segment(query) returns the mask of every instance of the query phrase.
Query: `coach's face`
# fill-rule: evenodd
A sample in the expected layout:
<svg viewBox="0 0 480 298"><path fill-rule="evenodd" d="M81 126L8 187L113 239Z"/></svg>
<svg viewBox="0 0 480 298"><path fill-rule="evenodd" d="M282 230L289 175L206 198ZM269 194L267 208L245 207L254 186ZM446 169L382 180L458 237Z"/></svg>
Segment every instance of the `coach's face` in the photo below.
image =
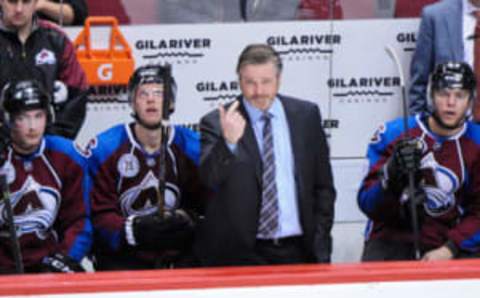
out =
<svg viewBox="0 0 480 298"><path fill-rule="evenodd" d="M278 92L280 84L280 74L274 62L268 62L263 64L247 64L241 67L239 71L239 81L241 90L244 97L255 107L261 110L266 110L270 107Z"/></svg>
<svg viewBox="0 0 480 298"><path fill-rule="evenodd" d="M31 24L33 15L35 11L37 0L0 0L0 3L3 14L2 17L3 21L7 27L16 29L18 30L22 28Z"/></svg>

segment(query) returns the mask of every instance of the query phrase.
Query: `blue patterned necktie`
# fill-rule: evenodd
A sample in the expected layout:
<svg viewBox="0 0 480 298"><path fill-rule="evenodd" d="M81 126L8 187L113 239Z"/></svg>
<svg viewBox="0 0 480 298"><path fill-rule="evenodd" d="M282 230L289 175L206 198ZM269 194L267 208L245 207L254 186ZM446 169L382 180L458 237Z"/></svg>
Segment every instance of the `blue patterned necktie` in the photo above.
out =
<svg viewBox="0 0 480 298"><path fill-rule="evenodd" d="M263 178L262 191L262 200L260 212L258 233L261 238L271 239L275 237L275 233L278 228L278 195L275 177L275 161L272 130L271 119L274 116L266 111L262 117L264 122L263 133L263 152L262 156L263 162L263 173L262 180Z"/></svg>

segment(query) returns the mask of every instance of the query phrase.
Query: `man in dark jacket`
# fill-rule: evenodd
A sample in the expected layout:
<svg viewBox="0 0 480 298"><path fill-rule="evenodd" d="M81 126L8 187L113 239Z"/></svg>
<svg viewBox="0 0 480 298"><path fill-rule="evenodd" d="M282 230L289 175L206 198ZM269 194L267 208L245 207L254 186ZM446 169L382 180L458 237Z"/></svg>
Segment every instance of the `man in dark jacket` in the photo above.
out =
<svg viewBox="0 0 480 298"><path fill-rule="evenodd" d="M245 48L239 58L237 69L242 95L232 103L204 116L201 121L201 148L200 177L215 194L207 203L205 220L197 241L196 250L203 265L231 265L278 264L316 262L329 262L331 251L331 230L333 221L335 194L327 144L318 107L313 103L278 94L282 65L280 58L271 46L255 43Z"/></svg>
<svg viewBox="0 0 480 298"><path fill-rule="evenodd" d="M49 22L41 20L36 16L35 11L38 0L0 0L0 5L2 12L0 16L0 62L2 66L0 70L0 90L13 79L21 80L34 79L42 83L48 92L54 94L53 104L56 115L55 120L49 129L49 133L57 134L69 138L75 138L85 118L88 88L85 74L76 58L74 47L66 35L55 25Z"/></svg>

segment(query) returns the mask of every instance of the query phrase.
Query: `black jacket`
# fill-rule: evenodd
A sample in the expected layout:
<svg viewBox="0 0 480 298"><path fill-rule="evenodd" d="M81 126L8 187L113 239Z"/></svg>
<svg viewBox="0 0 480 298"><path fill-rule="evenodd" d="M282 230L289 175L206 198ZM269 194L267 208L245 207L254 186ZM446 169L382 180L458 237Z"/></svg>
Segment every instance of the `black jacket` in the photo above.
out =
<svg viewBox="0 0 480 298"><path fill-rule="evenodd" d="M215 193L207 203L205 218L195 245L196 252L203 265L249 265L258 264L255 247L262 188L262 162L253 131L247 114L242 103L239 108L247 122L244 134L238 142L236 154L231 153L222 136L218 110L207 114L201 121L201 152L200 175L206 185ZM289 128L295 167L295 182L300 222L302 227L305 252L311 262L329 262L331 253L331 230L333 222L335 193L329 157L329 153L318 107L312 103L279 95L285 111Z"/></svg>
<svg viewBox="0 0 480 298"><path fill-rule="evenodd" d="M59 27L52 23L35 18L32 32L23 45L16 32L6 28L0 20L0 66L0 88L3 88L10 80L20 80L33 79L41 82L48 92L53 95L55 81L60 81L67 86L68 93L67 101L53 103L55 114L55 121L49 129L50 133L57 134L71 139L75 138L83 123L85 117L86 109L88 88L85 74L76 57L75 50L72 43Z"/></svg>

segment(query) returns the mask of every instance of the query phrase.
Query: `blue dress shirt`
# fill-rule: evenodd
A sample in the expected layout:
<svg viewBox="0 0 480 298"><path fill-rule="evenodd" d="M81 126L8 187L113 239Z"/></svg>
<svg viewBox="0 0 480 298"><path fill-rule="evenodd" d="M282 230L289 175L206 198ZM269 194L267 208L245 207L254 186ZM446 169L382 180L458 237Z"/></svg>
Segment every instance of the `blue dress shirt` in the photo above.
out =
<svg viewBox="0 0 480 298"><path fill-rule="evenodd" d="M294 172L294 161L290 137L290 132L284 108L280 100L276 97L268 110L273 116L271 120L272 124L276 172L276 181L278 193L279 205L279 228L276 234L275 238L280 238L301 235L303 232L300 224L297 200L297 196ZM250 104L247 100L243 99L243 103L245 107L251 123L260 153L263 151L263 136L262 134L264 122L261 118L264 112Z"/></svg>

